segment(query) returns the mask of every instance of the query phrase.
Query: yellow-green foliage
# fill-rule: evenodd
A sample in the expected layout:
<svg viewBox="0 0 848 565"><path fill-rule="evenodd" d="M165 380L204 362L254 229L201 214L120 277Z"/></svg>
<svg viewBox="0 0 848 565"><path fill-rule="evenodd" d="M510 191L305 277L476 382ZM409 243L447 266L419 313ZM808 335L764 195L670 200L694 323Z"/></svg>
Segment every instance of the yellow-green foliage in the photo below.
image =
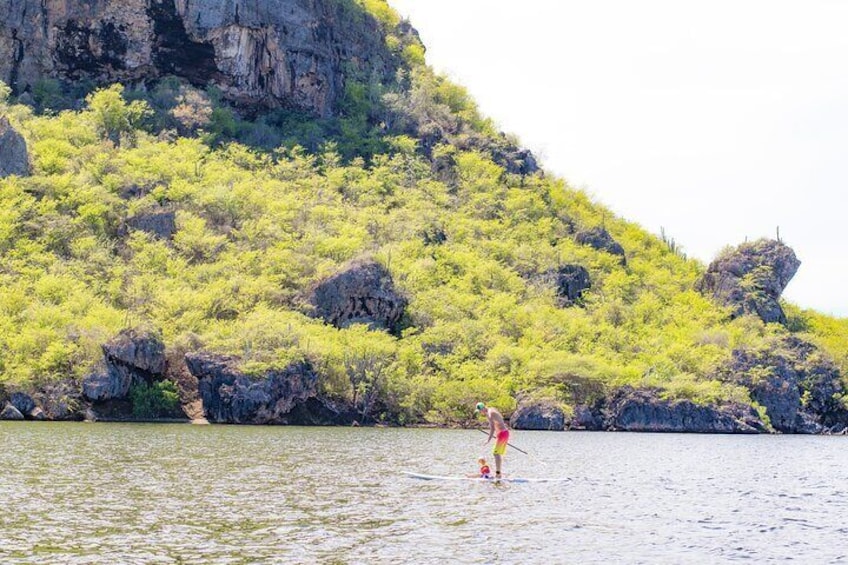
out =
<svg viewBox="0 0 848 565"><path fill-rule="evenodd" d="M391 8L386 0L356 0L359 5L383 24L388 27L394 27L400 22L400 18L396 12Z"/></svg>
<svg viewBox="0 0 848 565"><path fill-rule="evenodd" d="M319 371L325 392L355 400L358 409L396 420L459 422L470 417L473 404L481 399L510 412L521 394L545 396L568 406L594 399L609 387L627 384L661 387L670 396L705 402L744 398L744 391L712 380L713 371L735 347L759 344L778 331L746 317L729 323L726 312L691 289L703 269L636 225L619 219L559 179L510 176L487 155L443 144L434 151L455 161L454 184L438 180L412 137L387 138L390 153L344 163L331 145L315 156L295 147L262 154L238 143L211 148L200 139L161 140L137 128L145 106L124 101L119 87L93 93L85 110L38 117L20 105L6 110L29 143L35 169L32 177L0 179L0 383L29 384L86 374L101 357L100 345L124 327L146 325L160 330L168 346L200 348L241 356L248 371L257 373L307 358ZM399 289L409 297L409 324L400 338L357 326L340 331L305 315L308 289L352 260L371 256L389 268ZM848 369L848 322L790 309L790 319ZM593 282L582 307L561 308L547 273L570 262L586 266ZM175 212L177 230L171 241L125 227L127 217L164 207ZM572 232L602 224L629 253L626 268L617 257L575 243ZM430 84L441 104L471 120L480 120L465 90L437 81ZM445 233L442 244L428 243L425 233Z"/></svg>
<svg viewBox="0 0 848 565"><path fill-rule="evenodd" d="M803 310L793 305L784 303L783 306L787 315L789 328L800 333L806 338L825 350L835 361L843 375L848 375L848 319L836 319L811 310Z"/></svg>

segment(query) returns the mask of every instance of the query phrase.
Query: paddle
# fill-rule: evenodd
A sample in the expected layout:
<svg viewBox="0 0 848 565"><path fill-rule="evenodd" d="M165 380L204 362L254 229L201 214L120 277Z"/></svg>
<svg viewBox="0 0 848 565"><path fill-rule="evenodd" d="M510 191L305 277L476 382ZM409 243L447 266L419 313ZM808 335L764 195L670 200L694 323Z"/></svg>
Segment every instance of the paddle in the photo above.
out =
<svg viewBox="0 0 848 565"><path fill-rule="evenodd" d="M508 446L509 446L518 451L526 455L533 457L531 454L515 446L511 443L507 442ZM478 431L487 435L489 434L489 431L484 430L477 428Z"/></svg>
<svg viewBox="0 0 848 565"><path fill-rule="evenodd" d="M534 455L517 447L511 443L507 441L507 445L518 451L530 457L535 461L547 467L548 463L540 459ZM489 431L476 428L479 431L487 435L489 434Z"/></svg>

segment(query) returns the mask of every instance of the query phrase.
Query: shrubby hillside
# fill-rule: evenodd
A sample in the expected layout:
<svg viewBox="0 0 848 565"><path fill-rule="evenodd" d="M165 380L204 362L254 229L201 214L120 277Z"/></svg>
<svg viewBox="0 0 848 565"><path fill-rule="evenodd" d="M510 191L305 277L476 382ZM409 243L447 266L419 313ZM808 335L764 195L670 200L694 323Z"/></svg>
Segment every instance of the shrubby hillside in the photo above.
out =
<svg viewBox="0 0 848 565"><path fill-rule="evenodd" d="M768 282L773 264L756 262L738 272L740 305L770 292L784 317L766 324L756 307L736 307L702 285L707 267L686 257L672 239L655 235L595 204L586 194L539 170L533 156L480 115L467 92L426 68L418 37L380 0L348 6L378 21L398 69L389 80L349 77L335 113L320 116L291 107L245 112L217 91L171 75L148 85L104 85L82 97L48 76L27 94L0 89L0 111L27 144L27 171L0 180L0 396L21 392L34 396L59 384L76 411L98 396L74 396L91 375L110 374L115 336L140 335L164 346L167 364L132 381L136 415L156 413L156 403L208 401L203 383L213 359L221 359L212 375L238 373L253 383L293 373L315 377L314 395L365 422L454 424L468 421L473 403L482 398L507 412L530 410L543 427L561 416L562 426L638 429L641 416L628 428L632 404L674 414L682 406L701 419L727 412L761 430L820 431L845 425L843 393L848 362L848 323L782 302ZM792 382L798 398L776 398L782 382Z"/></svg>

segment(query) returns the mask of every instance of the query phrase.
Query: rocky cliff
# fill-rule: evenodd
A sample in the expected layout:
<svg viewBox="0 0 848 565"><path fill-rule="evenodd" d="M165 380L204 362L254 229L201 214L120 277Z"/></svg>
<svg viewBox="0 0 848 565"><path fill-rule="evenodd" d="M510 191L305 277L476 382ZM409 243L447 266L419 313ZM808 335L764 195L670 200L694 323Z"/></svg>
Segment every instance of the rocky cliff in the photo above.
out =
<svg viewBox="0 0 848 565"><path fill-rule="evenodd" d="M19 94L31 90L44 76L71 82L87 81L104 85L118 82L134 84L147 83L166 75L177 75L199 86L216 85L230 99L243 105L268 107L295 106L323 115L331 115L350 75L381 80L392 76L395 64L386 46L380 24L351 2L340 0L227 0L222 2L203 0L0 0L0 78Z"/></svg>

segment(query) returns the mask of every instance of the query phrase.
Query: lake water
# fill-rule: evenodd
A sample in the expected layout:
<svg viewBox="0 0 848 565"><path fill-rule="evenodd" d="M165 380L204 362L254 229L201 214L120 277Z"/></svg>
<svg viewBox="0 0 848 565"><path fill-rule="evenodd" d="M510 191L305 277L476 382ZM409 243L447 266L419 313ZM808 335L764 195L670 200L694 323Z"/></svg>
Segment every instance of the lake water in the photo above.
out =
<svg viewBox="0 0 848 565"><path fill-rule="evenodd" d="M470 482L426 482L404 477L402 470L454 475L475 471L475 458L490 451L477 431L412 429L325 428L0 422L0 563L122 564L375 563L697 563L750 562L848 563L848 437L661 435L662 434L515 432L512 442L535 457L508 450L505 472L521 477L570 477L569 482L502 485Z"/></svg>

